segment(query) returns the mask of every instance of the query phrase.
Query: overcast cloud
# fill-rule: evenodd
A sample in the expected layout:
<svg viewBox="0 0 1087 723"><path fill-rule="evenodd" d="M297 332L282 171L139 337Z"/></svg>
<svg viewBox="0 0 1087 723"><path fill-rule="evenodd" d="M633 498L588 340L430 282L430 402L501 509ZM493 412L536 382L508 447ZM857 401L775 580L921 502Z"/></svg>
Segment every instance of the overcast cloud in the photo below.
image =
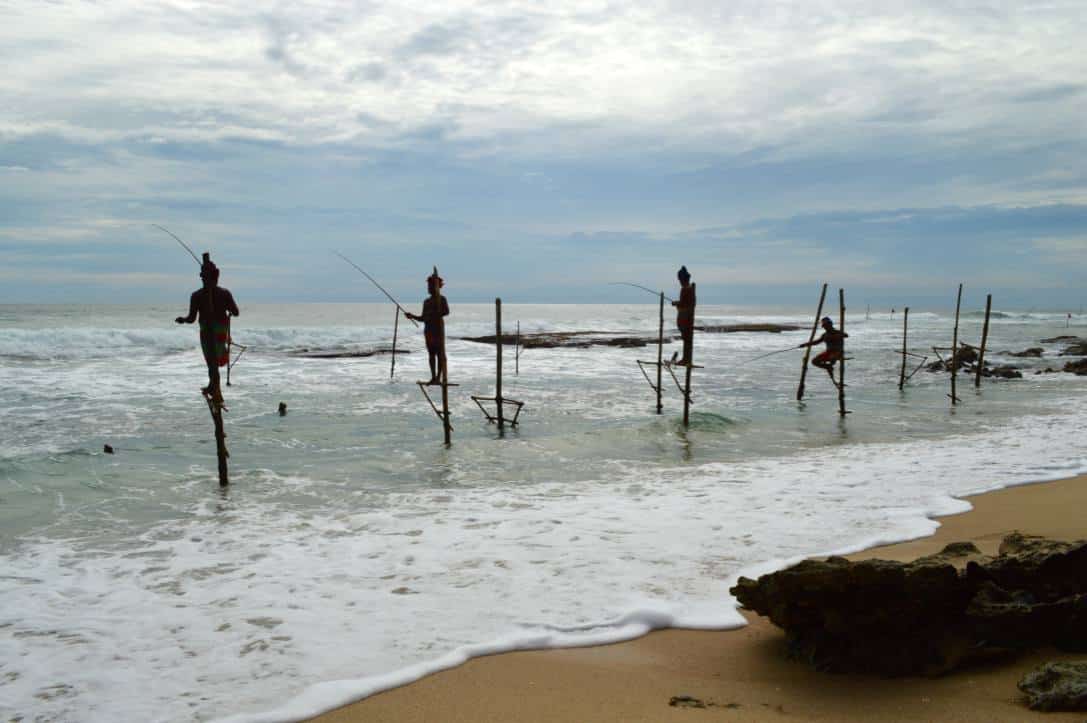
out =
<svg viewBox="0 0 1087 723"><path fill-rule="evenodd" d="M610 279L669 285L679 262L690 265L705 299L733 303L807 297L822 281L896 298L938 298L959 280L1025 306L1080 306L1087 267L1087 51L1087 9L1082 2L603 2L207 2L20 2L0 2L0 249L5 250L0 301L162 301L194 286L194 266L150 223L161 223L220 260L226 284L253 299L378 300L328 249L339 248L404 292L415 292L431 263L443 267L453 298L540 301L629 300L628 288L599 286Z"/></svg>

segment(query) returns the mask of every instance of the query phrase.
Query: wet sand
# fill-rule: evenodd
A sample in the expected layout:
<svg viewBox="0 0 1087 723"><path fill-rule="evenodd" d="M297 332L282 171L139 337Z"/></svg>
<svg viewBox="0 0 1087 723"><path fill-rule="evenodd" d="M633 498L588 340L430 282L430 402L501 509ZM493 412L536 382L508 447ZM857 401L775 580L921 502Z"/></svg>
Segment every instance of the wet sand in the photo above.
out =
<svg viewBox="0 0 1087 723"><path fill-rule="evenodd" d="M1048 650L994 662L939 678L882 679L874 676L821 674L803 664L785 659L784 633L753 613L744 613L751 624L735 631L715 632L666 630L629 642L590 648L507 653L478 659L313 719L322 723L534 721L638 721L700 723L704 721L1071 721L1084 722L1084 713L1035 713L1021 705L1016 684L1022 675L1043 660L1087 658ZM950 541L972 540L984 553L994 554L1003 536L1014 530L1068 540L1087 538L1087 475L1070 479L1012 488L969 498L973 511L940 519L942 525L933 537L869 550L850 557L908 560L938 551ZM694 699L686 706L670 706L670 700L681 695Z"/></svg>

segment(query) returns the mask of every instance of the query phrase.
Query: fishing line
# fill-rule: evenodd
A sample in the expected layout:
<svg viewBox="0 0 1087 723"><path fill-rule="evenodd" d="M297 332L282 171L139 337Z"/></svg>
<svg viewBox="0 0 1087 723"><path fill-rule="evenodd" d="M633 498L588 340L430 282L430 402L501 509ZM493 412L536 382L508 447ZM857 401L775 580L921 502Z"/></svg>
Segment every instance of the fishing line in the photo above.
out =
<svg viewBox="0 0 1087 723"><path fill-rule="evenodd" d="M791 347L774 351L749 359L743 361L738 364L741 365L756 361L770 356L800 349L802 347L796 346Z"/></svg>
<svg viewBox="0 0 1087 723"><path fill-rule="evenodd" d="M646 291L656 297L663 295L663 292L659 291L655 291L647 287L637 284L629 282L608 282L608 285L626 285ZM675 300L665 294L664 298L673 303Z"/></svg>

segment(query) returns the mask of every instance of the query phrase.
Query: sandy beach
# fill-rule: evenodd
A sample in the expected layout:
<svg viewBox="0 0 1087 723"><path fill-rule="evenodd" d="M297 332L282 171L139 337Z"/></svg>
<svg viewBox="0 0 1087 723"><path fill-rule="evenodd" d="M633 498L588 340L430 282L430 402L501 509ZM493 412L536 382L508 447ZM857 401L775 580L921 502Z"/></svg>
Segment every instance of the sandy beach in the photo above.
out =
<svg viewBox="0 0 1087 723"><path fill-rule="evenodd" d="M656 632L631 642L590 648L509 653L479 659L315 718L322 723L401 721L770 721L782 720L864 721L1083 721L1084 714L1034 713L1020 704L1016 683L1023 674L1044 660L1084 658L1048 649L964 670L945 677L892 679L819 673L785 657L783 633L760 617L746 612L750 625L735 631L715 632L672 630ZM974 510L939 520L943 524L932 537L868 550L851 557L907 560L935 552L951 541L971 540L985 553L994 554L1003 536L1014 530L1068 540L1087 538L1087 475L1063 480L1010 488L969 498ZM678 695L697 700L704 707L672 706L669 701Z"/></svg>

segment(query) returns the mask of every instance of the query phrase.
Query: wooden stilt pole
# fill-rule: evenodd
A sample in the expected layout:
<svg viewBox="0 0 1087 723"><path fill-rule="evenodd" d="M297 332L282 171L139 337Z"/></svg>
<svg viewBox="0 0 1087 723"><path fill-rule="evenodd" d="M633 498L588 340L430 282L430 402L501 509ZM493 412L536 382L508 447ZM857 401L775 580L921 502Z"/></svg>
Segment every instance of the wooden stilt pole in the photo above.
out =
<svg viewBox="0 0 1087 723"><path fill-rule="evenodd" d="M959 349L958 340L958 335L959 323L963 285L960 283L958 291L953 338L953 346L951 360L951 392L950 396L952 405L956 405L958 401L956 389Z"/></svg>
<svg viewBox="0 0 1087 723"><path fill-rule="evenodd" d="M845 416L848 412L845 407L845 361L844 346L839 368L839 382L838 387L839 395L839 410L840 416ZM845 313L846 309L844 301L844 289L839 289L840 307L840 320L839 329L844 335L845 331Z"/></svg>
<svg viewBox="0 0 1087 723"><path fill-rule="evenodd" d="M399 307L397 307L395 312L394 329L394 335L392 343L392 355L390 371L390 378L391 380L394 376L396 361L396 354L398 334L398 324L400 313Z"/></svg>
<svg viewBox="0 0 1087 723"><path fill-rule="evenodd" d="M657 401L656 408L657 414L662 414L662 383L663 361L664 325L664 308L665 298L663 292L660 292L660 299L659 328L657 369L656 378L656 393Z"/></svg>
<svg viewBox="0 0 1087 723"><path fill-rule="evenodd" d="M209 377L209 387L203 394L208 405L213 422L217 453L219 482L221 488L229 486L228 461L229 454L225 442L225 431L222 417L223 407L221 386L217 391L210 388L211 379ZM208 327L211 337L208 342L212 354L216 354L216 339L212 331L212 320L216 319L214 284L208 293L208 303L207 310L210 316ZM202 269L207 268L211 263L209 252L203 252L202 257ZM228 376L229 374L229 345L228 347Z"/></svg>
<svg viewBox="0 0 1087 723"><path fill-rule="evenodd" d="M689 427L689 410L691 398L691 379L693 364L693 355L694 311L692 308L691 319L691 333L692 337L690 358L687 359L685 370L684 401L683 423L684 427ZM696 284L691 283L692 297L696 299Z"/></svg>
<svg viewBox="0 0 1087 723"><path fill-rule="evenodd" d="M802 365L802 369L800 381L797 392L797 401L802 401L805 390L805 383L809 362L811 348L809 345L805 350ZM827 284L823 283L821 294L810 337L809 343L814 340L818 331L827 289Z"/></svg>
<svg viewBox="0 0 1087 723"><path fill-rule="evenodd" d="M225 434L222 416L222 407L216 404L213 400L209 399L208 401L214 425L218 463L218 474L220 487L227 487L229 483L228 465L227 461L229 454L225 442Z"/></svg>
<svg viewBox="0 0 1087 723"><path fill-rule="evenodd" d="M908 322L909 307L908 306L904 309L903 332L902 355L902 363L900 376L899 391L903 390L906 378L907 354L908 356L907 346Z"/></svg>
<svg viewBox="0 0 1087 723"><path fill-rule="evenodd" d="M448 370L444 318L441 313L441 299L440 286L437 282L438 274L437 266L433 266L434 281L432 293L433 308L437 317L437 330L440 338L442 351L440 360L441 366L440 382L442 390L442 415L445 445L451 444L451 424L448 400Z"/></svg>
<svg viewBox="0 0 1087 723"><path fill-rule="evenodd" d="M980 349L979 350L975 379L975 387L979 389L984 365L984 357L986 348L989 329L991 309L992 296L990 293L987 297L986 310Z"/></svg>
<svg viewBox="0 0 1087 723"><path fill-rule="evenodd" d="M520 346L519 342L520 334L520 322L518 321L516 326L515 349L515 375L519 375L519 366Z"/></svg>
<svg viewBox="0 0 1087 723"><path fill-rule="evenodd" d="M504 405L502 391L502 372L503 350L501 315L501 299L497 297L495 301L496 311L496 397L497 423L499 431L504 430Z"/></svg>

